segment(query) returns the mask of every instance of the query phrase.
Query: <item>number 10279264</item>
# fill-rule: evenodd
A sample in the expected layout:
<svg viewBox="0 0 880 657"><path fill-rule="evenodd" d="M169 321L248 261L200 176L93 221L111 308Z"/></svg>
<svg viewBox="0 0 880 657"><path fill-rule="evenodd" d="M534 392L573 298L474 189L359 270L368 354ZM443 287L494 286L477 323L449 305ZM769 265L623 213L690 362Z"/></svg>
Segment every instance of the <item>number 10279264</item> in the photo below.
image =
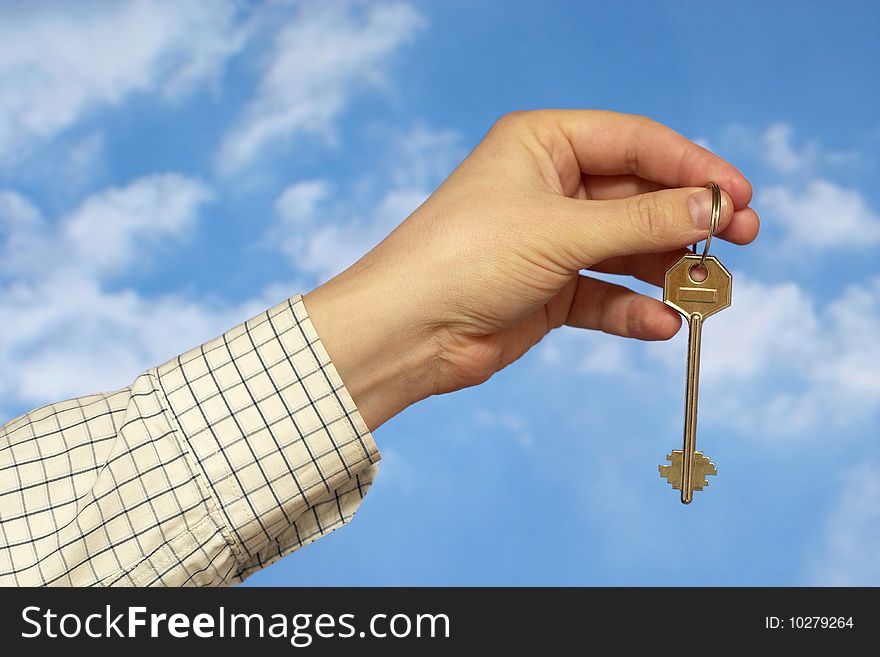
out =
<svg viewBox="0 0 880 657"><path fill-rule="evenodd" d="M813 629L854 629L854 624L853 617L804 616L794 616L786 618L782 618L775 616L767 616L765 619L765 629L800 629L804 630Z"/></svg>

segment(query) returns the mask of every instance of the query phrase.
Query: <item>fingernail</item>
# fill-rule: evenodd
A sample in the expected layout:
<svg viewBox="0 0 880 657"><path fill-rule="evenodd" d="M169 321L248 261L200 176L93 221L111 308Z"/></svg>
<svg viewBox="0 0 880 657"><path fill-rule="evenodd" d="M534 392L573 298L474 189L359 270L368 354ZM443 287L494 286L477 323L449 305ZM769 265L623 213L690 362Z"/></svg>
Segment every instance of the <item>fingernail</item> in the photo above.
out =
<svg viewBox="0 0 880 657"><path fill-rule="evenodd" d="M703 230L708 229L710 225L712 202L712 193L710 189L705 189L691 195L688 199L688 208L691 219L696 228Z"/></svg>

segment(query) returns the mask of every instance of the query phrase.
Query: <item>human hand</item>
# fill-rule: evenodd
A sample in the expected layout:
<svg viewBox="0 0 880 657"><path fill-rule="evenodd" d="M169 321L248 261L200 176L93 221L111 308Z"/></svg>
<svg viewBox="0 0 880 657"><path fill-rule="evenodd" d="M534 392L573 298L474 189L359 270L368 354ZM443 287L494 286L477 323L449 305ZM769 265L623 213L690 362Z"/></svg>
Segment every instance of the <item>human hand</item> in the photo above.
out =
<svg viewBox="0 0 880 657"><path fill-rule="evenodd" d="M684 247L707 238L711 200L706 184L716 181L724 192L718 237L741 245L751 242L757 235L760 220L750 207L751 185L733 166L668 128L643 117L601 111L547 110L512 113L499 120L476 148L414 213L352 267L307 295L304 300L316 329L368 426L373 429L409 405L428 396L479 384L521 356L553 329L564 324L647 340L670 339L681 326L679 314L658 300L579 273L583 269L627 275L661 286L666 269L685 252Z"/></svg>

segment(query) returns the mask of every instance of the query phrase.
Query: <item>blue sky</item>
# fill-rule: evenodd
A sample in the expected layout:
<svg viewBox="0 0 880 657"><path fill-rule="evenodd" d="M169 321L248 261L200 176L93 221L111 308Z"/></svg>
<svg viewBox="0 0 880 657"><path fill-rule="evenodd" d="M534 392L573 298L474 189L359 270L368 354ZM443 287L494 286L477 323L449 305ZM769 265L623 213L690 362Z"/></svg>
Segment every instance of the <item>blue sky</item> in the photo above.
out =
<svg viewBox="0 0 880 657"><path fill-rule="evenodd" d="M880 140L880 10L876 3L540 2L205 3L3 4L0 16L0 414L6 419L45 402L125 386L138 374L298 291L305 292L352 262L411 212L477 142L497 117L510 110L546 107L605 108L651 115L731 160L752 180L764 226L759 240L747 248L715 243L712 248L735 274L733 307L708 321L704 332L699 445L718 464L719 476L685 508L656 472L667 451L680 446L685 336L650 345L564 328L484 386L420 402L375 432L383 456L379 476L353 524L251 577L249 584L880 584L880 207L875 196Z"/></svg>

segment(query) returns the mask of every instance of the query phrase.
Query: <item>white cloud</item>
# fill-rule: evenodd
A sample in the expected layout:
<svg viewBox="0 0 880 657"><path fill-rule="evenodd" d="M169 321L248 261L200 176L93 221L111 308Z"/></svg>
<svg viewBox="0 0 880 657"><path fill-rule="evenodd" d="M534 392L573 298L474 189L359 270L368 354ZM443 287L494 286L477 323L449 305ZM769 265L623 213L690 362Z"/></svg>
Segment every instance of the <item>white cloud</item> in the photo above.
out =
<svg viewBox="0 0 880 657"><path fill-rule="evenodd" d="M866 196L855 189L832 182L854 168L864 167L865 159L861 152L829 150L814 139L796 139L795 129L789 123L779 122L760 130L738 125L731 125L721 133L721 142L726 150L764 164L758 170L764 174L753 178L756 195L754 204L767 228L781 227L784 233L774 255L791 257L805 247L814 251L832 249L857 251L880 244L880 216L871 206Z"/></svg>
<svg viewBox="0 0 880 657"><path fill-rule="evenodd" d="M69 214L52 223L46 222L35 207L25 198L13 192L0 192L0 218L6 226L5 237L2 243L0 272L21 281L58 274L63 271L72 276L100 276L113 273L138 260L159 246L188 235L194 226L199 206L211 198L211 192L202 182L176 174L158 174L137 179L125 187L107 189L90 196Z"/></svg>
<svg viewBox="0 0 880 657"><path fill-rule="evenodd" d="M529 428L527 418L512 412L493 412L486 410L480 410L474 416L477 423L516 442L522 447L530 447L533 443L533 438Z"/></svg>
<svg viewBox="0 0 880 657"><path fill-rule="evenodd" d="M175 174L143 177L122 188L106 189L91 196L72 212L56 221L47 221L33 204L19 194L0 191L0 309L4 329L0 333L0 394L7 408L12 404L35 404L127 385L140 372L210 338L285 297L294 286L275 286L245 302L232 304L174 294L149 299L130 289L110 291L101 284L104 277L123 267L143 263L157 242L186 238L196 220L198 208L210 195L203 183Z"/></svg>
<svg viewBox="0 0 880 657"><path fill-rule="evenodd" d="M422 189L430 188L448 176L464 155L460 143L461 136L456 131L431 128L425 125L416 125L407 132L395 134L388 138L390 146L390 158L394 163L390 176L390 180L396 188L416 187Z"/></svg>
<svg viewBox="0 0 880 657"><path fill-rule="evenodd" d="M816 179L809 182L801 192L787 186L775 186L764 188L758 196L759 205L767 220L779 222L786 230L785 243L792 247L827 248L858 250L880 244L880 216L870 208L865 198L858 191L845 188L825 180Z"/></svg>
<svg viewBox="0 0 880 657"><path fill-rule="evenodd" d="M330 186L327 181L319 180L308 180L296 183L285 189L275 203L275 212L287 223L289 228L294 228L298 225L308 226L314 221L316 211L320 204L328 199L330 192Z"/></svg>
<svg viewBox="0 0 880 657"><path fill-rule="evenodd" d="M323 282L352 264L387 235L426 199L437 179L446 174L461 154L456 133L433 132L422 126L407 133L388 139L392 155L386 172L379 170L346 187L346 194L340 194L335 184L325 180L301 180L285 188L274 205L281 222L271 230L270 243L287 255L296 270Z"/></svg>
<svg viewBox="0 0 880 657"><path fill-rule="evenodd" d="M64 151L62 159L56 163L57 169L57 175L52 175L51 168L48 177L53 178L57 184L65 184L71 187L77 187L87 182L90 176L101 165L105 147L105 141L103 135L99 133L92 133L76 140Z"/></svg>
<svg viewBox="0 0 880 657"><path fill-rule="evenodd" d="M297 133L327 133L347 101L358 89L384 84L384 69L390 57L400 45L412 39L424 22L411 7L403 3L362 5L334 2L330 3L302 3L294 16L277 33L254 99L245 110L241 122L226 135L217 157L217 166L221 171L232 172L250 163L263 148Z"/></svg>
<svg viewBox="0 0 880 657"><path fill-rule="evenodd" d="M858 153L851 151L832 151L822 147L818 141L812 138L797 145L793 126L784 122L777 122L760 131L737 124L729 126L722 132L721 141L728 149L740 152L744 151L756 158L776 174L787 177L808 177L815 176L817 172L825 169L859 162L861 158Z"/></svg>
<svg viewBox="0 0 880 657"><path fill-rule="evenodd" d="M190 300L174 295L147 300L131 290L107 292L89 277L53 276L37 282L16 284L0 293L0 311L5 321L0 341L0 393L5 399L26 403L39 403L128 385L138 373L206 340L261 309L251 302L238 307Z"/></svg>
<svg viewBox="0 0 880 657"><path fill-rule="evenodd" d="M244 34L233 25L237 12L236 3L200 1L173 3L138 0L122 3L16 3L0 7L0 128L0 164L9 164L36 141L49 139L76 123L83 115L98 108L118 105L135 92L158 92L171 99L217 77L227 58L241 47Z"/></svg>
<svg viewBox="0 0 880 657"><path fill-rule="evenodd" d="M783 123L777 123L768 127L761 137L760 141L765 161L778 171L785 173L792 173L810 166L817 160L818 146L815 142L807 142L799 152L791 144L794 131L791 125Z"/></svg>
<svg viewBox="0 0 880 657"><path fill-rule="evenodd" d="M821 524L822 542L815 554L810 558L807 570L807 584L817 586L880 586L880 463L863 463L843 472L844 484L834 506L830 510Z"/></svg>
<svg viewBox="0 0 880 657"><path fill-rule="evenodd" d="M704 330L704 370L700 381L722 385L729 379L745 380L764 374L769 370L783 371L800 365L811 355L820 339L821 331L816 311L810 297L795 283L762 284L738 273L734 280L734 302L731 307L707 321ZM683 329L681 339L688 332Z"/></svg>
<svg viewBox="0 0 880 657"><path fill-rule="evenodd" d="M704 330L701 384L712 400L701 404L701 414L710 421L735 425L743 432L761 438L768 436L817 436L817 430L853 426L871 417L880 410L880 369L865 367L865 363L880 362L880 335L875 328L880 325L880 279L849 287L837 301L818 308L811 300L810 295L794 283L762 284L738 274L732 307L711 320Z"/></svg>
<svg viewBox="0 0 880 657"><path fill-rule="evenodd" d="M335 202L333 195L334 189L325 181L311 181L298 182L285 189L275 206L282 220L272 231L279 237L278 246L290 259L292 265L297 271L312 275L319 281L327 280L352 264L380 241L421 204L427 196L427 192L416 189L389 190L373 207L368 207L366 212L356 209L358 204L345 201Z"/></svg>
<svg viewBox="0 0 880 657"><path fill-rule="evenodd" d="M122 188L111 188L92 196L60 223L62 236L80 267L87 267L97 272L111 272L119 270L152 247L188 235L195 225L199 206L211 198L211 191L202 183L177 174L159 174L142 178Z"/></svg>
<svg viewBox="0 0 880 657"><path fill-rule="evenodd" d="M594 372L604 374L608 374L619 372L625 368L628 362L627 353L620 341L608 341L585 356L581 364L581 370L587 372Z"/></svg>
<svg viewBox="0 0 880 657"><path fill-rule="evenodd" d="M539 345L539 360L544 366L573 368L576 372L620 376L625 376L636 367L632 359L632 352L624 340L609 335L591 331L587 332L569 327L562 327L552 332Z"/></svg>
<svg viewBox="0 0 880 657"><path fill-rule="evenodd" d="M2 248L0 252L0 273L16 274L40 267L45 264L46 244L44 233L46 224L40 212L28 199L17 193L10 191L0 191L0 244Z"/></svg>

